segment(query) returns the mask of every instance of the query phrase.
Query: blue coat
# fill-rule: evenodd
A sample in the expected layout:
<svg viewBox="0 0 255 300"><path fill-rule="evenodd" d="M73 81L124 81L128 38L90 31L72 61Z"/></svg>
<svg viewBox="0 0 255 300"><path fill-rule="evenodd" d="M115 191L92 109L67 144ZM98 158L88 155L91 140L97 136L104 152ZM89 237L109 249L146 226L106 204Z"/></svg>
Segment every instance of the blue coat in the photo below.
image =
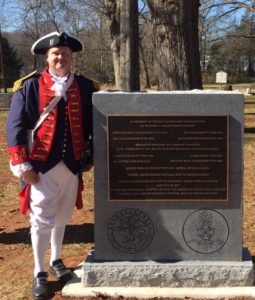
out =
<svg viewBox="0 0 255 300"><path fill-rule="evenodd" d="M7 124L6 131L8 148L20 145L23 145L27 143L26 136L26 131L33 128L39 118L39 79L40 75L34 75L33 77L26 80L23 85L13 96L11 105L7 120ZM59 161L63 160L70 171L76 174L80 171L81 166L81 162L74 159L73 147L71 140L71 132L69 123L65 122L66 112L66 103L62 97L58 104L58 111L57 120L53 142L47 161L30 160L30 162L35 170L35 171L44 173L56 165ZM87 142L92 135L92 93L97 91L92 81L80 75L75 75L74 79L78 82L81 100L82 118L83 122L82 126L85 140ZM68 133L64 136L64 132Z"/></svg>

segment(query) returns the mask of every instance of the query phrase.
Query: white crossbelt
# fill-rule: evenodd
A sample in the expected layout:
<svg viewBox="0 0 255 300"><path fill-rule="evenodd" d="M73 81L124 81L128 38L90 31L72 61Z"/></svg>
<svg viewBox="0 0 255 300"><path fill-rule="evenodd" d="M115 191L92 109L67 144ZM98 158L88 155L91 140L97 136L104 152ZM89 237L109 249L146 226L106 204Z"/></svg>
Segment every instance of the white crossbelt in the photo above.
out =
<svg viewBox="0 0 255 300"><path fill-rule="evenodd" d="M53 89L54 84L51 89L56 91L55 92L56 96L52 99L48 106L44 109L43 113L40 116L35 126L32 130L28 130L27 133L27 142L29 151L31 151L33 143L34 143L34 134L35 132L46 118L47 118L48 114L50 113L60 100L61 98L66 96L65 92L66 92L72 83L74 78L74 74L72 73L71 73L67 82L61 81L61 85L59 79L61 77L54 76L55 78L54 77L55 85L57 81L59 85L56 85ZM62 88L59 87L61 86ZM57 80L58 77L58 81Z"/></svg>

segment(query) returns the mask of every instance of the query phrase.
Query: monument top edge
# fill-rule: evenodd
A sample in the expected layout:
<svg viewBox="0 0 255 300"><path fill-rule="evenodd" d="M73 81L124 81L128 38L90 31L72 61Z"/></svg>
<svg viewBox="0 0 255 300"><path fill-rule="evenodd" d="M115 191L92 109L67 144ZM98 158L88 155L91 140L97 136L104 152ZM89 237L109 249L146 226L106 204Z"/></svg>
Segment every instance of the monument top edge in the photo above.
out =
<svg viewBox="0 0 255 300"><path fill-rule="evenodd" d="M243 95L243 93L238 90L228 91L217 90L213 90L209 89L203 90L193 89L195 90L185 90L165 91L157 91L151 90L133 91L113 90L101 90L95 93L96 94L142 94L226 94L224 95L234 94Z"/></svg>

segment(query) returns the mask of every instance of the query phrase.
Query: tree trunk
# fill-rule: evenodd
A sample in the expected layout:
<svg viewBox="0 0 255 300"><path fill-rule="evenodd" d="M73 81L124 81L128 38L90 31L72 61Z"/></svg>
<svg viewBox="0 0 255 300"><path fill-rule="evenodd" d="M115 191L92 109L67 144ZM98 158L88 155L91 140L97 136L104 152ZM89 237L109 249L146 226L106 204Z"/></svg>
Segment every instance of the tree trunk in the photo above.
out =
<svg viewBox="0 0 255 300"><path fill-rule="evenodd" d="M189 69L189 80L191 89L202 89L202 81L200 61L199 42L198 19L198 14L199 10L200 2L199 0L184 0L184 29L186 44L186 52Z"/></svg>
<svg viewBox="0 0 255 300"><path fill-rule="evenodd" d="M115 85L117 89L121 89L120 80L120 1L116 0L104 0L104 13L107 17L108 25L111 37L111 47L113 58L113 62L115 78Z"/></svg>
<svg viewBox="0 0 255 300"><path fill-rule="evenodd" d="M104 12L108 19L108 23L111 36L111 50L112 48L116 88L126 90L140 90L139 71L139 42L138 19L138 0L104 0Z"/></svg>
<svg viewBox="0 0 255 300"><path fill-rule="evenodd" d="M7 93L7 88L5 78L5 67L4 60L3 49L2 36L1 27L0 29L0 54L1 68L1 72L3 85L4 93ZM1 89L0 87L0 91L1 93Z"/></svg>
<svg viewBox="0 0 255 300"><path fill-rule="evenodd" d="M138 0L120 0L121 5L120 6L120 85L123 90L127 90L131 91L140 90L139 69L139 41L138 18Z"/></svg>
<svg viewBox="0 0 255 300"><path fill-rule="evenodd" d="M201 79L201 75L200 66L197 68L199 61L199 49L190 49L199 45L196 40L194 44L193 41L188 35L194 29L197 24L196 16L198 15L198 12L195 13L195 4L194 7L188 2L193 2L195 1L185 0L148 0L148 4L151 14L153 26L153 37L157 63L158 67L158 90L186 90L194 88L193 81L192 76L196 75L194 82L198 82L199 74ZM187 20L192 20L192 29L188 28ZM191 5L194 9L190 11L186 11ZM198 61L193 62L193 59L198 59ZM199 88L200 87L197 83L195 87ZM197 30L194 34L198 33L198 28Z"/></svg>
<svg viewBox="0 0 255 300"><path fill-rule="evenodd" d="M120 78L120 48L119 39L113 39L111 43L111 47L113 58L113 62L115 78L115 85L117 89L121 89Z"/></svg>
<svg viewBox="0 0 255 300"><path fill-rule="evenodd" d="M151 87L149 75L148 69L145 57L144 50L142 43L140 42L139 46L140 48L141 60L143 64L143 68L145 80L145 88L149 88Z"/></svg>

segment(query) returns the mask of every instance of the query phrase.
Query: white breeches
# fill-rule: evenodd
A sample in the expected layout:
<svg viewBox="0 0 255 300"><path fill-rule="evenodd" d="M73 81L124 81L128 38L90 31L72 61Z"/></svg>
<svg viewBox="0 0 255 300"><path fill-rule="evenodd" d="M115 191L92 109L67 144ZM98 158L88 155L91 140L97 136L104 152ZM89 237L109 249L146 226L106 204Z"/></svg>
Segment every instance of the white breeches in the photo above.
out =
<svg viewBox="0 0 255 300"><path fill-rule="evenodd" d="M38 175L40 179L38 183L31 186L30 199L30 211L31 233L34 234L44 234L48 233L56 226L60 227L65 225L70 221L72 213L76 201L78 186L78 176L73 174L65 165L62 161L43 175L40 171Z"/></svg>

